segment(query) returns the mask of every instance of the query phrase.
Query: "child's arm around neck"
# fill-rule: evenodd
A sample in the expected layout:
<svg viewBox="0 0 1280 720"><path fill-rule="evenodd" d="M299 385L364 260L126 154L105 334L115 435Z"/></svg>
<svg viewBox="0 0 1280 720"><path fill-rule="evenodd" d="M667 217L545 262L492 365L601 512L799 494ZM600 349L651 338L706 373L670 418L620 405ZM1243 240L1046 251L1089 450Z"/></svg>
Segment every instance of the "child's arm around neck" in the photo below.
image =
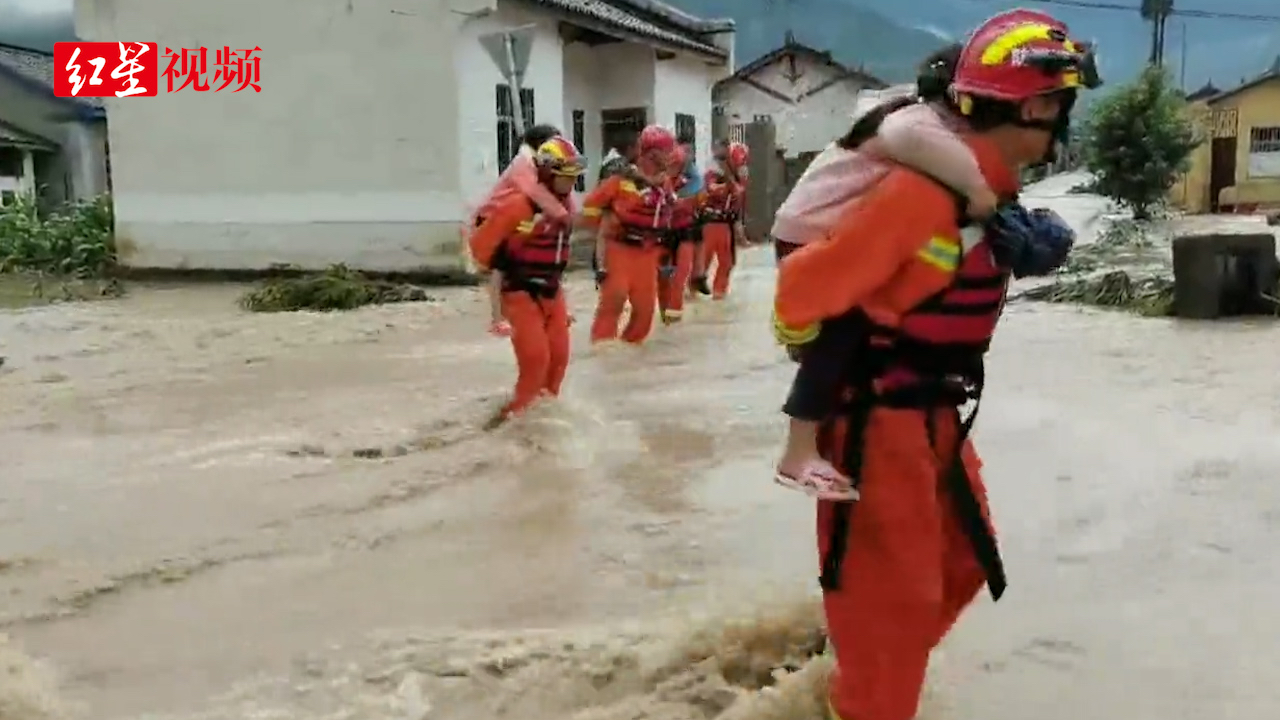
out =
<svg viewBox="0 0 1280 720"><path fill-rule="evenodd" d="M919 103L888 114L882 123L876 136L878 149L885 156L928 174L966 196L984 215L994 210L995 199L985 180L972 151L966 143L949 125L946 109L937 103Z"/></svg>

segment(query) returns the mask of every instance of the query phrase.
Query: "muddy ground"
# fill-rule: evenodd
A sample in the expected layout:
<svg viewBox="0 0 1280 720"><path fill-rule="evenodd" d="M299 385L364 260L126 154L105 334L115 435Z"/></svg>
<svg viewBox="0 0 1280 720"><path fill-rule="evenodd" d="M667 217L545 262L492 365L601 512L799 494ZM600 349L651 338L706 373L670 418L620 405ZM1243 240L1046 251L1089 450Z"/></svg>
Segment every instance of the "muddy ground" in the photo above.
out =
<svg viewBox="0 0 1280 720"><path fill-rule="evenodd" d="M587 350L590 286L574 286L576 356L564 400L492 435L478 429L506 392L513 370L508 346L485 334L483 303L475 290L444 291L439 301L328 315L249 315L235 309L236 287L135 287L125 299L4 312L0 430L0 630L59 675L50 718L357 718L688 719L712 716L737 697L706 662L694 629L761 612L775 621L763 645L794 645L787 613L805 613L816 586L811 503L770 483L770 468L783 426L778 408L791 373L767 331L772 259L762 250L747 252L730 301L697 304L685 326L661 330L644 349ZM1273 602L1280 590L1280 439L1280 375L1273 370L1280 331L1269 322L1194 324L1075 309L1014 304L996 343L978 438L1013 584L1005 601L975 607L935 665L925 718L1015 720L1259 718L1280 709L1280 628ZM43 679L9 673L0 679L0 718L36 719L3 704L36 692ZM710 641L727 658L768 653L747 645ZM36 667L1 644L0 663L30 674ZM1066 215L1085 224L1090 199L1070 195ZM741 702L727 717L785 717ZM811 717L814 707L789 704L790 717Z"/></svg>

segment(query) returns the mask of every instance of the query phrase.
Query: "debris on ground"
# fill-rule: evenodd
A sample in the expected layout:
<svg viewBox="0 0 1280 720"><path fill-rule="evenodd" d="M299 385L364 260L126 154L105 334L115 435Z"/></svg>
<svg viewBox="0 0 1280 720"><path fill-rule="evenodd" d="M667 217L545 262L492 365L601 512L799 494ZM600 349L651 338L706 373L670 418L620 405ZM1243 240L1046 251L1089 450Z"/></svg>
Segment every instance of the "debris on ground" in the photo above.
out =
<svg viewBox="0 0 1280 720"><path fill-rule="evenodd" d="M1127 310L1147 317L1166 317L1172 315L1174 283L1171 268L1171 252L1168 239L1151 224L1127 219L1114 220L1092 243L1078 246L1053 281L1015 294L1010 299L1082 304L1092 306Z"/></svg>
<svg viewBox="0 0 1280 720"><path fill-rule="evenodd" d="M344 265L332 265L322 273L268 279L261 285L242 296L239 301L240 307L253 312L331 311L348 310L370 305L410 302L427 302L435 300L422 286L373 279Z"/></svg>
<svg viewBox="0 0 1280 720"><path fill-rule="evenodd" d="M1147 317L1167 317L1172 315L1174 282L1171 277L1153 276L1136 279L1124 270L1113 270L1095 277L1071 279L1063 279L1018 293L1013 299L1022 299L1048 302L1085 304L1100 307L1121 308Z"/></svg>

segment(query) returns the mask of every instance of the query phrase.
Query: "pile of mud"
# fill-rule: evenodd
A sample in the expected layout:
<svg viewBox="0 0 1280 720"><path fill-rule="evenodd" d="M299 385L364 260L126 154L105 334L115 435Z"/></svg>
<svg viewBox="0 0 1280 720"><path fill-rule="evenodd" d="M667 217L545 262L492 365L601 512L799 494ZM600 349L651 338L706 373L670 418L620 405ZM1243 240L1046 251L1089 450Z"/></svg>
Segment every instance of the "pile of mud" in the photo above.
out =
<svg viewBox="0 0 1280 720"><path fill-rule="evenodd" d="M414 285L371 278L344 265L332 265L323 272L269 278L258 287L245 293L238 302L241 308L253 312L291 312L307 310L324 312L356 309L364 306L408 302L424 302L434 300L424 288Z"/></svg>
<svg viewBox="0 0 1280 720"><path fill-rule="evenodd" d="M66 720L70 715L58 696L52 674L44 667L15 647L6 635L0 633L0 720Z"/></svg>
<svg viewBox="0 0 1280 720"><path fill-rule="evenodd" d="M815 603L808 602L777 609L754 619L719 623L673 634L636 633L615 628L508 633L484 633L447 637L390 637L367 651L368 658L301 659L292 678L258 681L218 700L218 710L198 715L203 720L242 720L249 717L382 720L471 720L506 717L535 720L823 720L829 659L816 654L822 646L821 615Z"/></svg>

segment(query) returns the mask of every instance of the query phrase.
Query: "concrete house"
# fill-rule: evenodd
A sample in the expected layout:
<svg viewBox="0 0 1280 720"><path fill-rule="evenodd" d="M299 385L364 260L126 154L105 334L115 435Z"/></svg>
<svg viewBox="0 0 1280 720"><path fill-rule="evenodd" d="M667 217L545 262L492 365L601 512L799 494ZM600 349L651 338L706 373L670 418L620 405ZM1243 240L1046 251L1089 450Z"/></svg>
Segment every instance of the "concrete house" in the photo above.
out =
<svg viewBox="0 0 1280 720"><path fill-rule="evenodd" d="M1265 73L1232 89L1215 93L1197 92L1188 97L1189 109L1205 141L1192 152L1190 169L1171 190L1171 201L1187 212L1249 212L1280 209L1280 58L1276 64Z"/></svg>
<svg viewBox="0 0 1280 720"><path fill-rule="evenodd" d="M76 0L76 33L91 40L149 40L171 49L209 47L211 78L214 47L261 48L261 92L165 92L154 98L108 99L115 208L124 262L134 267L260 269L282 263L315 268L339 261L375 271L458 264L459 225L514 154L512 104L504 77L482 38L526 27L532 38L521 98L525 120L558 125L587 153L594 171L617 129L657 122L674 127L706 159L710 151L711 87L732 71L733 23L699 20L653 0L299 0L195 2L188 0Z"/></svg>
<svg viewBox="0 0 1280 720"><path fill-rule="evenodd" d="M66 200L90 198L107 191L109 182L105 116L102 106L89 100L56 98L52 91L53 60L50 54L0 44L0 205L11 203L18 194L35 194L44 208L54 206Z"/></svg>
<svg viewBox="0 0 1280 720"><path fill-rule="evenodd" d="M860 69L850 68L834 60L830 54L798 42L789 34L784 45L745 65L715 86L714 95L717 110L731 127L766 118L771 119L776 128L776 143L788 158L817 152L848 130L859 94L862 90L886 88L885 83Z"/></svg>

